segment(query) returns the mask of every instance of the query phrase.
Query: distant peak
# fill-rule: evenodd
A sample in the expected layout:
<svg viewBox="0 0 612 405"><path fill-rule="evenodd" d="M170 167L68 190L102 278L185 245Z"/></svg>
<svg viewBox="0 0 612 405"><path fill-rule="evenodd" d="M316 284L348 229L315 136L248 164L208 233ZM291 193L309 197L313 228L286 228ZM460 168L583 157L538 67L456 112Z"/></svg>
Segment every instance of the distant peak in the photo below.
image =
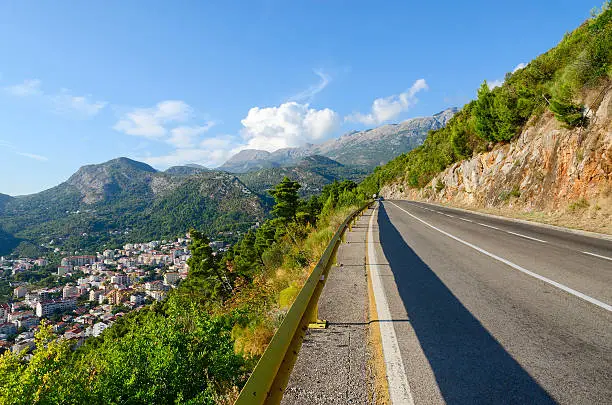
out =
<svg viewBox="0 0 612 405"><path fill-rule="evenodd" d="M145 163L124 157L119 157L100 164L95 164L83 166L79 170L83 169L87 169L99 167L114 167L124 169L129 169L147 172L153 173L157 173L157 170Z"/></svg>

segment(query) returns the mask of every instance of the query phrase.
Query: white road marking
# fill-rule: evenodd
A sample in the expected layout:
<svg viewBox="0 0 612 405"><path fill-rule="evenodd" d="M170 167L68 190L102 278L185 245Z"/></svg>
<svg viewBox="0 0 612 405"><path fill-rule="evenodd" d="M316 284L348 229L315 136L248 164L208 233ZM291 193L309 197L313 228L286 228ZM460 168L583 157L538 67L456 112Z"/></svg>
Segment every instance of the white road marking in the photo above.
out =
<svg viewBox="0 0 612 405"><path fill-rule="evenodd" d="M543 240L532 237L518 233L512 232L513 231L508 231L506 230L505 232L521 237L532 240L537 241L543 243L549 243Z"/></svg>
<svg viewBox="0 0 612 405"><path fill-rule="evenodd" d="M416 216L392 202L389 202L393 205L403 211L410 216L431 228L461 243L486 255L511 267L526 274L558 288L568 293L600 307L608 311L612 312L612 306L571 288L526 269L521 266L507 260L459 238L432 225Z"/></svg>
<svg viewBox="0 0 612 405"><path fill-rule="evenodd" d="M392 322L379 322L383 351L384 360L386 371L391 403L397 405L401 404L414 405L414 403L400 351L394 327ZM376 305L378 319L392 319L381 278L379 265L374 263L383 263L378 259L374 245L373 226L374 220L377 216L377 208L375 208L370 218L368 232L368 258L373 292Z"/></svg>
<svg viewBox="0 0 612 405"><path fill-rule="evenodd" d="M449 214L444 213L442 214L448 217L455 218L454 216Z"/></svg>
<svg viewBox="0 0 612 405"><path fill-rule="evenodd" d="M522 234L502 229L482 223L476 222L479 225L498 230L511 234L528 239L536 241L543 243L547 243L549 242L543 240L532 237ZM466 222L474 223L475 222L471 220L466 218L458 217L457 218ZM442 214L445 215L449 217L453 217L454 216L444 213ZM611 261L612 259L607 258Z"/></svg>
<svg viewBox="0 0 612 405"><path fill-rule="evenodd" d="M612 258L610 257L605 256L593 253L587 251L583 251L581 252L595 257L596 257L612 261Z"/></svg>
<svg viewBox="0 0 612 405"><path fill-rule="evenodd" d="M500 230L500 229L494 226L489 225L482 223L478 223L480 222L476 223L479 224L479 225L493 229Z"/></svg>

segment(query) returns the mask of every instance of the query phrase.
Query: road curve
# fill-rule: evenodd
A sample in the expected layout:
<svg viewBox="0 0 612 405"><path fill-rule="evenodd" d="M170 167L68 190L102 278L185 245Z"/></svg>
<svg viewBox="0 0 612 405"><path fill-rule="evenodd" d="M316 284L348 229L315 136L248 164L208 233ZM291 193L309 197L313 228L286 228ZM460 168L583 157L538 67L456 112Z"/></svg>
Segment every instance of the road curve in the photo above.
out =
<svg viewBox="0 0 612 405"><path fill-rule="evenodd" d="M612 248L611 241L484 216L427 204L404 201L384 201L378 208L375 220L371 222L369 264L381 282L401 360L414 404L530 403L597 404L612 403Z"/></svg>

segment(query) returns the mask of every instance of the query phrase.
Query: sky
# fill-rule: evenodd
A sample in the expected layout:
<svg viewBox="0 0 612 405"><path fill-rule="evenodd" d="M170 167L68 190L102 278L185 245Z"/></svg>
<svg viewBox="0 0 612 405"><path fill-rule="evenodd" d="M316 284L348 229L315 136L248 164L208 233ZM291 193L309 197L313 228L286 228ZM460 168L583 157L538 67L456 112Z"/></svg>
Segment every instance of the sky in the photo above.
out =
<svg viewBox="0 0 612 405"><path fill-rule="evenodd" d="M176 165L195 163L214 168L245 147L270 150L326 141L351 130L359 130L436 113L446 108L463 105L474 98L480 83L500 84L504 76L557 44L565 34L580 25L601 2L576 0L519 0L507 2L311 0L137 1L9 1L0 2L0 194L21 195L37 192L63 182L82 165L100 163L123 155L147 163L160 170Z"/></svg>

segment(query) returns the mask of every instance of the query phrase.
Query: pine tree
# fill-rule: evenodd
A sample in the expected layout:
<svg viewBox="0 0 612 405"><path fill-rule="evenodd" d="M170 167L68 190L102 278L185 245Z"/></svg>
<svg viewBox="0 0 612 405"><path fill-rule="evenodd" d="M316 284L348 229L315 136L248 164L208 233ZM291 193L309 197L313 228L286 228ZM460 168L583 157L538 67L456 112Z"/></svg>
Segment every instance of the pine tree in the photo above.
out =
<svg viewBox="0 0 612 405"><path fill-rule="evenodd" d="M284 177L284 179L271 190L268 192L275 198L275 204L273 208L272 213L276 218L280 218L284 222L296 221L296 216L299 205L299 201L298 190L302 187L299 183L288 178L289 177Z"/></svg>
<svg viewBox="0 0 612 405"><path fill-rule="evenodd" d="M221 271L224 267L217 264L214 259L212 249L209 245L209 241L207 237L199 231L191 230L190 234L192 241L189 247L191 254L191 258L186 262L189 266L189 275L186 287L200 290L201 292L214 298L219 298L223 299L231 293L232 289L231 282L226 272Z"/></svg>

